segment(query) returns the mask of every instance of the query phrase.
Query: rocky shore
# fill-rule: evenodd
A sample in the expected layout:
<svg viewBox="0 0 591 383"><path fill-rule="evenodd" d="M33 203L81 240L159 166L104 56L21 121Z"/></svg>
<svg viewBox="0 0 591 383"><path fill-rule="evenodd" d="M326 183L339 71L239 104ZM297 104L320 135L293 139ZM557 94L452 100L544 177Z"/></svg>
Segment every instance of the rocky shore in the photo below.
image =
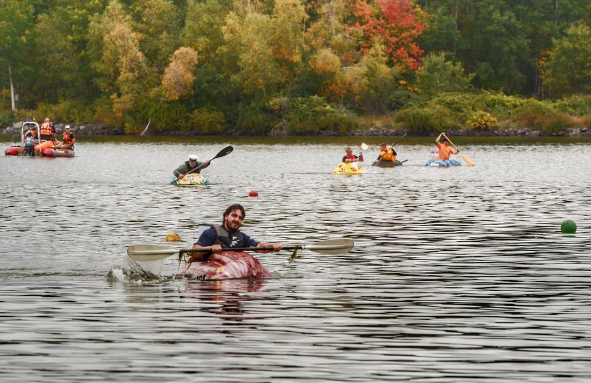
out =
<svg viewBox="0 0 591 383"><path fill-rule="evenodd" d="M120 128L110 127L98 124L76 125L70 124L70 131L76 135L124 135L124 129ZM13 135L21 133L22 122L17 122L10 126L4 128L0 128L0 134L5 135ZM57 123L53 125L57 134L63 133L66 124Z"/></svg>
<svg viewBox="0 0 591 383"><path fill-rule="evenodd" d="M556 134L544 134L539 130L527 128L515 129L498 129L487 131L472 129L468 130L454 129L445 130L447 134L455 136L528 137L556 136L573 137L582 137L591 136L591 128L567 128ZM403 129L383 128L370 128L366 129L353 130L342 134L331 132L322 132L317 135L319 136L398 136L406 133L416 136L431 136L435 134L426 130L423 132L414 131L410 132ZM125 135L123 127L110 127L98 124L88 124L86 125L71 125L71 130L74 134L83 135ZM10 126L4 128L0 128L0 135L20 135L22 122L17 122ZM156 134L148 132L148 135L169 135L173 136L184 135L199 135L191 132L187 133L176 131L169 132L159 132ZM286 136L291 135L287 129L274 130L268 135L273 136ZM57 123L53 125L57 134L61 134L64 130L65 124ZM245 135L244 133L233 130L224 132L224 136L236 136Z"/></svg>

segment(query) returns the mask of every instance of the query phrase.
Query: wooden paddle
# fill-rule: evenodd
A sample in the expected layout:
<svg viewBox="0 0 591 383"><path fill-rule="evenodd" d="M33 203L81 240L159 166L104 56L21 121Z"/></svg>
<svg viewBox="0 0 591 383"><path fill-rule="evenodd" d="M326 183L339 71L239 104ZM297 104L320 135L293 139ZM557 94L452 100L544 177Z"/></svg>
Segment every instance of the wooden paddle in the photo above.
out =
<svg viewBox="0 0 591 383"><path fill-rule="evenodd" d="M135 245L127 248L127 254L132 260L141 262L148 261L155 261L164 259L177 254L179 255L200 252L210 252L212 247L205 247L197 249L176 249L165 246L155 245ZM282 248L289 251L306 249L317 253L335 255L344 254L350 251L354 245L354 241L350 239L338 239L332 240L321 241L308 245L286 246ZM239 247L237 248L228 248L227 251L246 251L269 250L273 250L273 247Z"/></svg>
<svg viewBox="0 0 591 383"><path fill-rule="evenodd" d="M468 166L475 166L474 162L467 156L462 153L462 157ZM460 151L459 150L448 137L444 134L443 135L454 148L458 151Z"/></svg>
<svg viewBox="0 0 591 383"><path fill-rule="evenodd" d="M229 154L233 151L233 147L231 146L227 146L219 152L211 159L209 160L210 162L217 158L219 158L225 156ZM194 172L203 168L204 168L205 164L200 165L186 173L185 175L190 174ZM170 182L175 185L178 180L178 178L177 178Z"/></svg>

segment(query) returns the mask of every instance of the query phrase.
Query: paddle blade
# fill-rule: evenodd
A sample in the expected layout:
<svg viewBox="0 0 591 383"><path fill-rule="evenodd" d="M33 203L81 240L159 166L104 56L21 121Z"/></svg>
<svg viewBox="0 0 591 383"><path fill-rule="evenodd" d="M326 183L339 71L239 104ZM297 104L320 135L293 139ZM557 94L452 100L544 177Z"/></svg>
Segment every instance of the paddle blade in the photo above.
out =
<svg viewBox="0 0 591 383"><path fill-rule="evenodd" d="M135 261L143 262L150 261L155 261L167 258L173 255L178 254L179 251L173 248L163 246L155 245L135 245L127 248L127 255Z"/></svg>
<svg viewBox="0 0 591 383"><path fill-rule="evenodd" d="M474 162L472 162L472 160L467 156L463 154L462 155L463 159L469 167L470 166L475 166Z"/></svg>
<svg viewBox="0 0 591 383"><path fill-rule="evenodd" d="M233 147L232 146L228 146L223 149L211 159L213 160L213 159L225 156L229 154L233 151Z"/></svg>
<svg viewBox="0 0 591 383"><path fill-rule="evenodd" d="M362 150L366 150L368 149L368 145L364 143L361 144L361 148Z"/></svg>
<svg viewBox="0 0 591 383"><path fill-rule="evenodd" d="M304 248L318 253L323 254L335 255L348 253L354 246L354 241L350 239L336 239L334 240L329 240L317 242L310 245L304 246Z"/></svg>

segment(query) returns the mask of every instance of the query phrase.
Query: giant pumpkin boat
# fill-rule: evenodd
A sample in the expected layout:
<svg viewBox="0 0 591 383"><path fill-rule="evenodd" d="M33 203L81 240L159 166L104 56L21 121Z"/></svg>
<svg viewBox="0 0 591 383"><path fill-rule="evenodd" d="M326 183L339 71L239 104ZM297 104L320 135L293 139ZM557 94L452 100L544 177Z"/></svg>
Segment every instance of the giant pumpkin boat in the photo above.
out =
<svg viewBox="0 0 591 383"><path fill-rule="evenodd" d="M255 257L248 253L236 251L224 251L224 252L211 254L207 260L189 263L183 271L176 274L175 278L180 279L184 278L191 280L218 280L248 278L270 278L271 274Z"/></svg>

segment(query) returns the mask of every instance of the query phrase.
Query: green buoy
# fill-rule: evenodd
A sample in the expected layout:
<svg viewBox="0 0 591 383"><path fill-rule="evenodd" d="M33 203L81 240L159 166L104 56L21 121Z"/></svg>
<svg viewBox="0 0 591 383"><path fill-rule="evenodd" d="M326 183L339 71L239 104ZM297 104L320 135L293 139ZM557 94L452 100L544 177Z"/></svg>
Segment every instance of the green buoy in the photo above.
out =
<svg viewBox="0 0 591 383"><path fill-rule="evenodd" d="M572 234L576 233L576 231L577 227L575 222L571 220L567 220L561 223L561 232L564 233Z"/></svg>

